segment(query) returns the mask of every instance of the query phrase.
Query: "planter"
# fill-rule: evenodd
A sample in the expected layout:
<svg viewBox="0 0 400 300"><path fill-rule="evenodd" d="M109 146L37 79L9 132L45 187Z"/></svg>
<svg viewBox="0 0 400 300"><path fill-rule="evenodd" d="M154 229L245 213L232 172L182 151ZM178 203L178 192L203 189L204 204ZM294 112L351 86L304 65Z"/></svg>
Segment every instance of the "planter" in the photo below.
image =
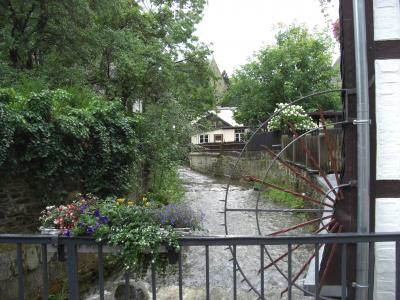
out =
<svg viewBox="0 0 400 300"><path fill-rule="evenodd" d="M67 250L63 244L58 245L56 244L48 244L47 247L47 252L52 254L57 253L59 261L66 261ZM170 264L174 264L178 261L179 257L179 252L177 252L173 249L166 246L161 246L158 252L167 255ZM81 244L77 246L77 253L89 253L98 254L98 244ZM104 244L102 247L102 252L107 254L111 254L118 255L121 249L117 246L111 246ZM49 235L60 236L58 229L54 228L48 228L40 227L39 229L41 234ZM191 228L175 228L174 231L180 236L187 236L192 234ZM186 246L181 249L186 251ZM160 227L160 231L163 231L164 229ZM95 238L88 238L90 237L86 238L92 240Z"/></svg>
<svg viewBox="0 0 400 300"><path fill-rule="evenodd" d="M192 234L192 230L189 228L174 228L174 231L180 236L188 236Z"/></svg>
<svg viewBox="0 0 400 300"><path fill-rule="evenodd" d="M50 228L40 227L39 230L40 230L40 234L53 235L57 235L59 234L59 230L55 228Z"/></svg>

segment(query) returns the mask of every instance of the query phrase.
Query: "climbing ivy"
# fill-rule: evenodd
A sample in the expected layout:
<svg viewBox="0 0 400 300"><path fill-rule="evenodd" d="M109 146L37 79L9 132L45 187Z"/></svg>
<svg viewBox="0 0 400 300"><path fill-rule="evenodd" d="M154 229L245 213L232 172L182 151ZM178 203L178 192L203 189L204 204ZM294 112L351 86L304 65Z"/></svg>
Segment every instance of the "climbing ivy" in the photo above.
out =
<svg viewBox="0 0 400 300"><path fill-rule="evenodd" d="M12 176L22 176L28 179L31 184L38 187L44 199L53 200L73 189L103 195L119 195L125 193L129 188L129 182L137 154L137 144L134 130L138 121L132 116L126 114L119 101L106 101L94 98L84 104L77 102L72 95L63 90L47 90L24 97L16 93L11 89L0 89L0 169L1 177Z"/></svg>

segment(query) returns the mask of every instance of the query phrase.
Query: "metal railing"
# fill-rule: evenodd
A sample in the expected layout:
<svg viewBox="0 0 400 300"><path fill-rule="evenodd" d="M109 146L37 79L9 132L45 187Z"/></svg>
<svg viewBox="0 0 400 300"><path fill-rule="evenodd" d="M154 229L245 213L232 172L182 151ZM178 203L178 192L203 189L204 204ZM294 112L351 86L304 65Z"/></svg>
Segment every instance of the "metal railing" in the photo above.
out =
<svg viewBox="0 0 400 300"><path fill-rule="evenodd" d="M204 261L205 267L205 291L206 299L210 299L210 246L230 247L233 259L229 263L232 267L232 277L233 299L237 299L237 282L238 264L236 260L236 247L241 246L256 246L260 248L260 284L255 295L256 299L266 299L266 292L264 268L264 255L266 246L281 245L287 245L287 269L288 279L287 298L292 300L292 290L294 286L292 268L292 254L294 250L294 245L313 245L317 250L320 244L338 245L341 250L341 299L347 299L347 286L349 286L346 273L348 261L347 249L349 245L355 245L361 243L367 243L372 250L376 242L395 242L395 256L392 261L395 265L395 288L396 300L400 295L400 270L399 266L400 260L400 232L392 233L376 233L364 234L350 233L315 235L289 236L192 236L182 237L178 240L181 246L205 247L205 253ZM78 247L84 245L97 248L98 264L98 282L100 295L98 299L104 299L104 273L103 254L105 249L109 250L108 246L95 242L93 238L77 237L61 237L50 235L10 234L0 234L0 244L16 244L16 253L18 277L18 299L25 299L24 280L23 254L22 245L29 244L42 245L42 299L49 299L49 282L47 254L50 247L57 246L59 258L63 258L64 248L67 252L66 256L68 293L69 299L79 299L77 251ZM183 264L182 251L180 249L178 263L179 299L183 299ZM325 299L319 295L319 264L315 262L315 292L312 296L316 299ZM152 299L156 299L156 279L155 268L151 268ZM129 277L125 276L125 297L129 300ZM372 288L374 277L373 268L369 268L369 281ZM369 252L369 263L374 265L374 251ZM369 289L369 299L372 299L372 289ZM357 284L351 282L351 285L357 288ZM319 252L315 251L318 259Z"/></svg>

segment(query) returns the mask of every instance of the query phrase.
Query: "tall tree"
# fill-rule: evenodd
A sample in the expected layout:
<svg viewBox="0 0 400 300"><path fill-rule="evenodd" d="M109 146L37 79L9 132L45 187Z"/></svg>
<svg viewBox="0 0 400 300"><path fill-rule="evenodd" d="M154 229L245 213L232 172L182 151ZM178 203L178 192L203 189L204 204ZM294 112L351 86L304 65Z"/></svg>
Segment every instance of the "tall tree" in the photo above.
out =
<svg viewBox="0 0 400 300"><path fill-rule="evenodd" d="M276 44L265 48L258 52L250 63L243 66L231 79L230 86L224 97L224 103L238 106L237 119L244 123L255 126L267 118L269 113L273 112L277 103L290 101L313 92L332 89L335 87L333 79L337 73L332 65L332 42L325 34L321 33L312 34L303 26L292 25L287 27L281 26L276 36ZM337 95L328 95L310 99L301 104L307 111L314 110L320 107L324 109L338 109L340 101Z"/></svg>
<svg viewBox="0 0 400 300"><path fill-rule="evenodd" d="M201 114L213 104L213 89L210 79L212 75L207 57L209 49L199 42L194 34L196 24L200 21L206 0L70 0L66 1L54 0L0 0L0 87L14 87L20 92L25 88L27 94L32 91L36 92L46 88L62 88L73 92L73 99L88 104L93 93L105 100L119 100L123 105L117 107L130 111L135 101L140 101L144 104L145 112L139 116L135 134L140 159L136 163L158 175L164 169L171 171L184 150L189 133L190 120Z"/></svg>
<svg viewBox="0 0 400 300"><path fill-rule="evenodd" d="M23 72L43 77L51 86L60 87L71 85L88 85L103 93L109 98L119 97L126 107L138 99L152 103L166 97L179 99L192 105L202 107L199 103L203 99L210 103L212 94L209 85L210 74L207 59L208 49L200 43L194 35L195 24L200 21L205 0L140 0L136 1L124 0L111 1L105 0L92 1L80 0L61 1L55 0L0 0L0 59L3 68L8 67L12 76L0 72L0 81L13 82Z"/></svg>

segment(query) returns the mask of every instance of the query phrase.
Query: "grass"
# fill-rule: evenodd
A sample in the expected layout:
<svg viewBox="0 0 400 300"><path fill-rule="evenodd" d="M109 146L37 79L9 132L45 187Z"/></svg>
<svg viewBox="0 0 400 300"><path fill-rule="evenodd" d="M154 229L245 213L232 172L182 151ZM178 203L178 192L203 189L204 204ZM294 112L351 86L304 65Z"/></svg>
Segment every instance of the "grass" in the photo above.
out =
<svg viewBox="0 0 400 300"><path fill-rule="evenodd" d="M282 191L270 188L266 192L265 190L264 196L272 201L272 202L283 205L289 208L296 209L304 208L304 202L303 200L288 193L286 193Z"/></svg>
<svg viewBox="0 0 400 300"><path fill-rule="evenodd" d="M51 293L49 296L49 300L64 300L68 299L67 288L64 282L60 288L60 290L59 291L55 293Z"/></svg>

